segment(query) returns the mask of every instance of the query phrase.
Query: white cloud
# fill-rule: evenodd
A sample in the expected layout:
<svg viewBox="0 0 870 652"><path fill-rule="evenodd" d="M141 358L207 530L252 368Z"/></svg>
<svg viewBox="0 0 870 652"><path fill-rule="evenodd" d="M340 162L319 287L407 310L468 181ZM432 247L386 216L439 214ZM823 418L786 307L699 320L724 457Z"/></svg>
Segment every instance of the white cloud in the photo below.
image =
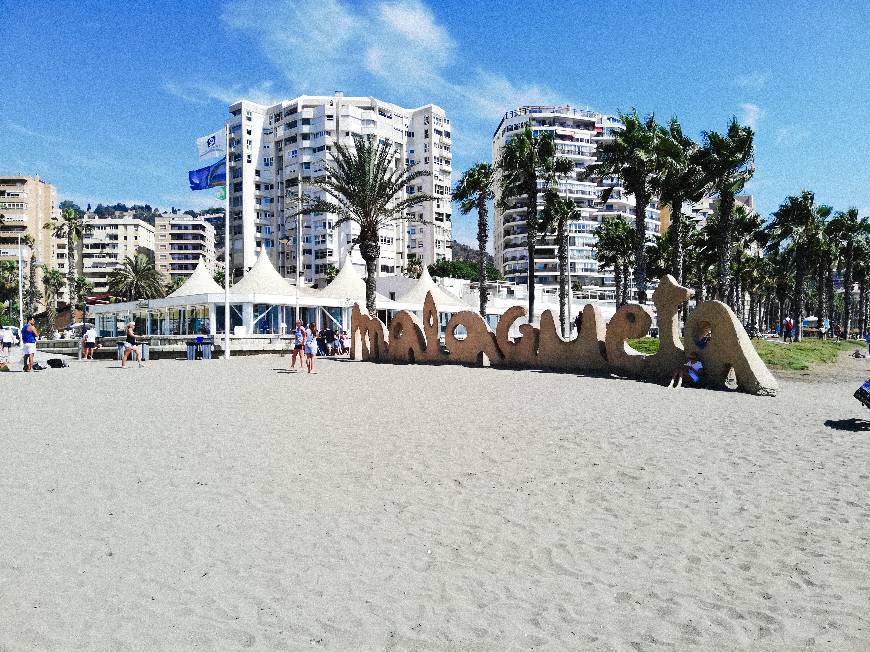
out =
<svg viewBox="0 0 870 652"><path fill-rule="evenodd" d="M9 130L28 137L46 141L51 139L44 133L39 133L24 126L10 121L6 121L6 126Z"/></svg>
<svg viewBox="0 0 870 652"><path fill-rule="evenodd" d="M191 103L198 104L205 104L211 101L216 101L226 105L231 104L241 99L246 99L261 104L274 104L282 98L272 91L273 81L267 80L253 86L245 87L238 85L226 86L204 82L190 82L184 83L172 81L164 83L164 89L170 94Z"/></svg>
<svg viewBox="0 0 870 652"><path fill-rule="evenodd" d="M810 132L805 129L792 126L785 126L776 129L775 136L775 145L798 144L805 142L810 137Z"/></svg>
<svg viewBox="0 0 870 652"><path fill-rule="evenodd" d="M741 111L740 123L748 126L754 130L752 131L757 131L758 124L764 115L764 110L756 104L750 103L740 103L739 107Z"/></svg>
<svg viewBox="0 0 870 652"><path fill-rule="evenodd" d="M535 84L517 85L501 74L478 69L474 81L469 84L453 86L453 92L460 94L462 99L473 107L475 113L483 118L497 120L509 109L515 108L524 104L558 104L557 93L545 86Z"/></svg>
<svg viewBox="0 0 870 652"><path fill-rule="evenodd" d="M764 87L767 81L767 75L757 71L753 71L737 76L734 81L735 85L741 88L755 90L759 90Z"/></svg>
<svg viewBox="0 0 870 652"><path fill-rule="evenodd" d="M461 114L466 120L496 120L507 110L523 103L553 102L556 94L544 85L517 83L498 73L479 69L470 82L452 83L447 80L447 69L457 60L458 44L423 0L381 0L361 9L342 0L230 0L221 16L226 26L249 36L292 85L289 95L345 90L352 94L361 93L374 82L390 92L407 97L409 101L430 101L440 104L453 115Z"/></svg>

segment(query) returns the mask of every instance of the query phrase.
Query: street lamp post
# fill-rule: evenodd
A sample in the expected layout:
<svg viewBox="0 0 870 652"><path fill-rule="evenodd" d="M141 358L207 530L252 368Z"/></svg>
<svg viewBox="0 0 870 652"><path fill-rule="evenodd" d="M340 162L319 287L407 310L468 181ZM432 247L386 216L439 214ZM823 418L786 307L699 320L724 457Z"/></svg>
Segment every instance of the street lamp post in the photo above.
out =
<svg viewBox="0 0 870 652"><path fill-rule="evenodd" d="M24 325L23 302L23 268L22 245L22 240L20 232L17 237L18 249L18 263L19 307L19 337L22 336Z"/></svg>

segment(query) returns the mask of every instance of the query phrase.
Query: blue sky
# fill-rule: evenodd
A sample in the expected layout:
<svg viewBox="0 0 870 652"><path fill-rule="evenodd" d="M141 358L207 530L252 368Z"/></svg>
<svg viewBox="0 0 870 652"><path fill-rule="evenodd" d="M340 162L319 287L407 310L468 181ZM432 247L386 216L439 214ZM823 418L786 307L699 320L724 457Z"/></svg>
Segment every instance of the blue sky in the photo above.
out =
<svg viewBox="0 0 870 652"><path fill-rule="evenodd" d="M490 138L504 111L526 102L565 102L606 112L636 108L665 120L676 114L689 134L722 129L733 114L757 130L757 173L749 188L765 217L787 196L806 188L839 210L853 205L870 215L870 55L870 2L549 2L383 0L375 3L340 0L231 0L223 2L0 2L1 11L0 173L38 174L58 186L61 196L83 204L119 201L186 208L213 205L211 196L187 190L186 171L197 164L193 139L221 125L228 103L242 96L259 100L342 90L348 95L374 95L409 107L431 102L444 106L454 126L454 178L473 161L490 159ZM474 241L473 219L457 215L453 230L459 241Z"/></svg>

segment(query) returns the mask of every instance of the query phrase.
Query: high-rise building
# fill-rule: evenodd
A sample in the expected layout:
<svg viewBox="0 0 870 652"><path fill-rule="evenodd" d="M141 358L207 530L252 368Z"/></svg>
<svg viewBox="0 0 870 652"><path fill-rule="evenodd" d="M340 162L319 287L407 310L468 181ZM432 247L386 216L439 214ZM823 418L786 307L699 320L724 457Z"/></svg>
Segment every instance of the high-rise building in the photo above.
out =
<svg viewBox="0 0 870 652"><path fill-rule="evenodd" d="M606 216L621 215L633 226L635 222L634 198L619 186L618 177L580 179L581 173L588 165L595 163L598 144L612 138L622 125L618 118L600 113L566 106L523 106L505 113L493 136L492 147L493 161L499 161L504 145L525 127L529 127L535 136L552 132L559 155L574 160L575 172L558 182L559 194L573 201L579 210L579 218L571 220L568 225L570 274L586 287L610 288L614 286L613 271L600 268L595 258L593 232ZM500 193L497 188L494 219L494 248L496 265L509 281L524 285L527 281L527 262L525 209L519 201L504 209L500 208ZM555 235L548 235L536 246L535 283L545 286L557 286L559 273ZM660 229L658 204L654 198L647 209L646 226L648 235L658 233ZM606 202L600 200L602 191L607 187L614 188ZM543 196L538 196L538 207L543 209Z"/></svg>
<svg viewBox="0 0 870 652"><path fill-rule="evenodd" d="M144 254L153 260L155 247L155 227L143 220L133 217L132 213L116 213L111 217L99 217L93 213L85 213L85 222L88 232L78 244L78 274L83 276L93 283L93 294L100 294L108 292L108 279L111 272L121 266L127 257L133 258L138 254ZM59 259L58 268L65 272L65 261ZM65 244L60 248L65 255Z"/></svg>
<svg viewBox="0 0 870 652"><path fill-rule="evenodd" d="M167 277L174 280L180 277L186 278L192 274L201 259L210 272L215 272L215 230L211 223L203 217L194 217L188 214L178 214L164 213L155 218L155 259L157 268Z"/></svg>
<svg viewBox="0 0 870 652"><path fill-rule="evenodd" d="M338 92L333 96L302 96L267 106L243 100L230 106L231 158L229 175L230 197L231 258L235 276L253 265L258 250L265 247L278 271L291 279L296 273L297 237L294 199L301 193L318 196L310 181L324 174L323 164L331 159L336 143L352 147L355 133L391 142L396 148L392 168L411 164L430 172L406 189L406 193L421 192L436 196L436 201L415 207L406 220L380 230L381 254L378 266L380 275L398 274L412 256L427 264L451 257L451 125L443 110L432 104L410 110L370 97L345 97ZM351 259L361 272L364 263L352 240L359 232L355 224L346 223L337 228L334 215L308 215L302 221L300 275L304 283L324 286L329 266L339 267L346 254L351 253Z"/></svg>
<svg viewBox="0 0 870 652"><path fill-rule="evenodd" d="M12 260L17 262L19 253L19 239L29 235L33 240L37 261L43 264L36 268L37 286L42 291L42 277L45 265L54 265L56 256L56 242L52 232L44 228L59 213L57 205L57 194L54 186L37 177L19 176L1 176L0 181L0 215L4 216L0 228L0 260ZM22 244L22 256L27 262L31 256L31 250Z"/></svg>

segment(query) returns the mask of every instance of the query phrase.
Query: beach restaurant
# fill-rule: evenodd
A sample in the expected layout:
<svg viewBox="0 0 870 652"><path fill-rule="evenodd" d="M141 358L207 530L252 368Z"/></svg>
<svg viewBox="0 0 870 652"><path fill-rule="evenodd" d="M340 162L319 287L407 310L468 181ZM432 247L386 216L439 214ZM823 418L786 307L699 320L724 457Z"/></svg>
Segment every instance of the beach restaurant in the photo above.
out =
<svg viewBox="0 0 870 652"><path fill-rule="evenodd" d="M261 251L255 263L240 280L229 288L230 332L232 337L251 338L280 336L292 331L297 315L305 324L314 323L320 328L349 331L352 307L356 303L366 305L366 284L347 257L335 278L323 289L295 286L277 272L265 251ZM225 291L217 283L201 261L184 284L165 298L94 305L90 308L100 337L117 337L122 335L127 323L135 321L137 334L144 336L213 336L225 333L224 320ZM422 319L425 296L431 292L439 312L442 332L452 314L466 310L476 311L478 299L476 289L452 292L435 282L425 266L420 278L390 277L379 278L376 302L378 317L386 324L399 310L409 310ZM494 330L501 315L512 306L526 304L526 297L504 291L515 292L521 288L498 288L490 294L486 319ZM541 293L540 310L551 309L558 315L558 308L549 294ZM588 301L600 307L607 321L616 307L612 302ZM512 335L518 335L518 325L526 320L518 320L512 327ZM582 310L582 304L577 303L574 310Z"/></svg>
<svg viewBox="0 0 870 652"><path fill-rule="evenodd" d="M349 330L352 305L365 305L366 285L347 258L335 278L323 289L295 286L276 271L264 250L249 271L229 289L230 321L230 335L246 337L283 334L291 330L297 316L306 324L313 322L320 328ZM102 337L116 337L122 335L127 323L135 320L137 333L144 336L170 336L215 335L225 333L224 318L225 290L217 284L201 261L184 284L165 298L96 305L91 308L97 330ZM440 310L447 313L470 309L460 298L440 288L426 272L396 301L376 293L376 304L379 316L386 322L401 309L411 310L421 315L426 293L431 290Z"/></svg>

